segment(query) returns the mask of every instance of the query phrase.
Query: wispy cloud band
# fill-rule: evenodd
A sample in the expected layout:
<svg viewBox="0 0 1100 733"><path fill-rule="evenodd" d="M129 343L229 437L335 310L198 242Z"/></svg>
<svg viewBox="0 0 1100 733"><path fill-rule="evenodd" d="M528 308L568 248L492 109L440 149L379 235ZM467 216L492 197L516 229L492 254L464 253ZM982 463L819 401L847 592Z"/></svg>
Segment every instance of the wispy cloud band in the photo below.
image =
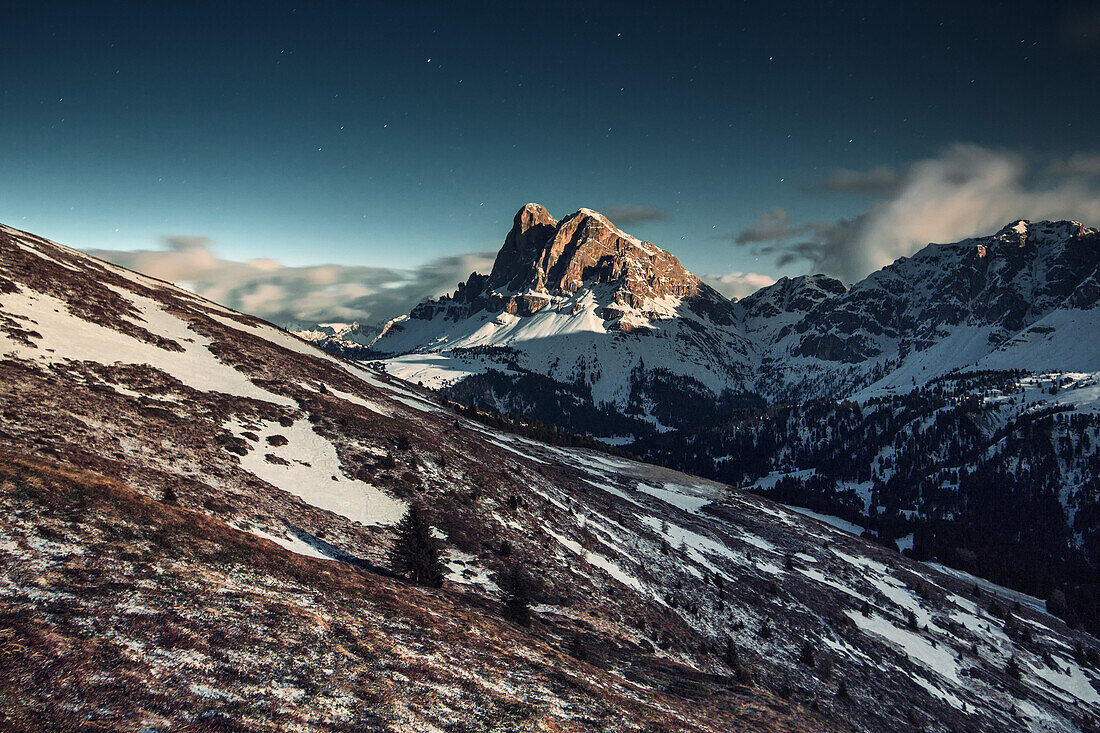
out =
<svg viewBox="0 0 1100 733"><path fill-rule="evenodd" d="M434 259L415 269L398 269L330 264L290 267L269 259L238 261L219 258L212 242L204 237L172 236L165 239L166 249L133 251L97 250L89 253L131 269L171 282L228 307L255 315L283 326L310 325L321 323L358 321L365 324L377 323L407 312L420 301L451 291L473 271L487 272L493 260L491 253L473 253Z"/></svg>

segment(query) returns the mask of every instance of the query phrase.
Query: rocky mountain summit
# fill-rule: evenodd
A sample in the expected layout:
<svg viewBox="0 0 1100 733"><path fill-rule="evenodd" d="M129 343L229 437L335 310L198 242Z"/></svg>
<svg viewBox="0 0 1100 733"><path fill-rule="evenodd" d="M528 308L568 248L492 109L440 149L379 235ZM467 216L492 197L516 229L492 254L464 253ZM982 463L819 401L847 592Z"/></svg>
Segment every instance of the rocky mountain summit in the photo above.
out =
<svg viewBox="0 0 1100 733"><path fill-rule="evenodd" d="M410 316L415 319L429 319L442 310L451 319L485 310L529 317L548 306L561 310L567 300L583 289L604 287L611 295L599 314L610 330L629 330L668 314L671 302L705 303L704 309L714 316L725 314L728 321L733 315L726 299L685 269L675 256L649 242L643 242L622 232L600 213L584 208L558 222L539 204L528 203L518 213L488 277L476 274L460 286L453 297L420 305ZM570 314L582 313L583 306L573 305Z"/></svg>
<svg viewBox="0 0 1100 733"><path fill-rule="evenodd" d="M608 454L541 442L488 425L490 417L443 403L437 395L324 352L274 326L24 232L0 227L0 567L0 720L5 729L396 730L534 731L1087 730L1100 716L1100 651L1094 639L1046 613L1042 602L959 574L946 573L729 486ZM394 573L387 560L397 521L413 502L424 508L444 553L446 576L440 589L416 586ZM520 568L531 580L530 625L508 621L508 581Z"/></svg>
<svg viewBox="0 0 1100 733"><path fill-rule="evenodd" d="M568 415L562 398L531 413L530 379L545 378L545 386L585 406L586 429L608 437L625 432L638 437L715 418L713 406L878 394L926 382L957 370L1008 369L1090 372L1100 370L1100 340L1078 337L1100 327L1100 233L1077 222L1015 222L994 235L950 244L932 244L849 287L823 274L785 278L733 304L708 287L664 250L626 235L598 213L583 209L557 223L541 205L529 204L519 211L489 276L475 274L452 296L420 304L408 317L393 322L369 348L394 374L476 399L486 408L524 413L525 398L511 393L497 373L525 377L527 414L545 420ZM632 428L613 418L603 426L590 422L592 408L636 422ZM688 393L684 411L669 410L667 396ZM581 429L580 421L565 422L567 427ZM713 407L699 413L702 401Z"/></svg>
<svg viewBox="0 0 1100 733"><path fill-rule="evenodd" d="M1036 222L1018 221L991 236L926 247L911 258L903 258L851 287L847 292L824 300L778 339L781 353L821 363L796 362L798 370L843 373L846 365L872 365L888 372L881 386L895 386L921 370L924 382L959 367L1046 369L1093 371L1100 368L1100 339L1082 341L1078 335L1096 326L1100 293L1100 233L1075 222ZM848 377L848 388L866 386L866 378L861 382ZM783 379L789 384L799 384L789 372Z"/></svg>

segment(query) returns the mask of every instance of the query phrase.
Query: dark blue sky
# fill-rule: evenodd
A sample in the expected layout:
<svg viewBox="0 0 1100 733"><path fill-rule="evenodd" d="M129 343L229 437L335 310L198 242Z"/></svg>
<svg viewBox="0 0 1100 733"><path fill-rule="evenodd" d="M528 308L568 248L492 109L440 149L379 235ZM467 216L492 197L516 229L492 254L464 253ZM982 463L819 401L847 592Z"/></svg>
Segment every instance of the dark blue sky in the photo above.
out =
<svg viewBox="0 0 1100 733"><path fill-rule="evenodd" d="M823 192L819 186L839 169L866 171L881 167L902 178L916 161L935 159L956 142L1026 158L1039 176L1053 162L1098 151L1100 18L1088 5L1051 2L966 3L782 2L694 4L360 3L163 4L6 2L0 10L0 220L77 246L114 249L155 248L164 235L210 236L224 258L271 257L293 265L323 261L408 267L436 256L497 249L518 206L533 199L560 216L580 208L649 207L660 220L629 222L624 228L673 250L696 272L779 272L772 259L730 242L763 211L780 206L795 221L833 221L865 212L874 201L862 193Z"/></svg>

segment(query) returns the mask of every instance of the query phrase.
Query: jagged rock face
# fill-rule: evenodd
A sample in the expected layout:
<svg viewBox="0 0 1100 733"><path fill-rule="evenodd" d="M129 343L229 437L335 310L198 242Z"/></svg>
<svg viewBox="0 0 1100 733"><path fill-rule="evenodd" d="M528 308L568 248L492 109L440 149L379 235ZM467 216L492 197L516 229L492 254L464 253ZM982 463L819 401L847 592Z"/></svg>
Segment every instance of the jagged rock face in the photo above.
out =
<svg viewBox="0 0 1100 733"><path fill-rule="evenodd" d="M1097 303L1096 273L1100 265L1100 234L1075 222L1020 222L1007 226L994 235L951 244L931 245L910 258L901 259L854 286L847 294L825 301L796 326L802 340L791 352L796 355L853 364L880 356L900 358L933 347L949 330L966 327L985 330L988 346L995 349L1059 307L1090 308Z"/></svg>
<svg viewBox="0 0 1100 733"><path fill-rule="evenodd" d="M608 283L615 284L616 301L641 310L647 298L670 296L682 298L698 294L701 282L687 271L673 255L647 242L641 242L624 234L599 214L583 209L561 222L537 260L532 279L527 284L532 289L558 295L571 295L586 285Z"/></svg>
<svg viewBox="0 0 1100 733"><path fill-rule="evenodd" d="M725 300L683 267L675 256L648 242L643 242L624 233L599 213L584 208L558 223L541 205L529 203L518 212L488 278L475 275L459 289L454 300L509 314L530 315L549 305L553 298L570 296L585 288L606 284L612 285L613 304L654 314L647 306L650 301L666 297L687 298L703 295L712 310ZM609 319L622 315L612 308L606 313ZM435 314L437 309L420 310L420 315Z"/></svg>
<svg viewBox="0 0 1100 733"><path fill-rule="evenodd" d="M553 235L558 223L545 208L538 204L528 203L515 215L513 227L507 236L505 242L498 255L487 283L492 287L513 290L521 290L523 277L534 267L544 245Z"/></svg>

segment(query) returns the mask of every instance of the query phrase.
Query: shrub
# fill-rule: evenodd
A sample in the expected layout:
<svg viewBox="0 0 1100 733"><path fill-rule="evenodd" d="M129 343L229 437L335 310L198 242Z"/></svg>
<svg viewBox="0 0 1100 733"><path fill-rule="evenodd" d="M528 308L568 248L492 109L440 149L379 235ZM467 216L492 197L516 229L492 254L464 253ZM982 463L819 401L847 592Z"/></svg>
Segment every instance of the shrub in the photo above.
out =
<svg viewBox="0 0 1100 733"><path fill-rule="evenodd" d="M755 683L751 668L745 663L732 639L727 639L725 651L723 655L723 660L733 673L734 676L741 685L751 686Z"/></svg>

